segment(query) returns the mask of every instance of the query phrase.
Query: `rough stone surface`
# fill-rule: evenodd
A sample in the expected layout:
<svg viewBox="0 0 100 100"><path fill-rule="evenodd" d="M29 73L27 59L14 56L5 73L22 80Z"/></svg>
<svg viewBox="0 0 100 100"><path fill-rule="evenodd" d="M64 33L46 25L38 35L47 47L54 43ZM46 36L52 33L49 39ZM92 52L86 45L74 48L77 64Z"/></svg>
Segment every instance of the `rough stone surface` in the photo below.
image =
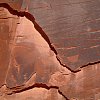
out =
<svg viewBox="0 0 100 100"><path fill-rule="evenodd" d="M33 88L35 89L28 90L21 93L10 95L12 96L5 95L1 97L0 96L0 100L19 100L17 99L22 100L65 100L64 97L59 94L57 90L53 89L47 90L43 88Z"/></svg>
<svg viewBox="0 0 100 100"><path fill-rule="evenodd" d="M99 29L100 21L99 19L100 15L99 11L100 9L100 1L98 0L16 0L14 1L10 0L0 1L2 3L7 2L12 8L17 10L20 11L24 11L28 12L35 17L36 22L38 23L49 38L50 42L54 47L57 52L57 56L60 60L62 64L68 66L71 70L75 71L79 69L81 67L89 64L90 63L98 62L100 59L100 50L100 32L99 34L100 27Z"/></svg>
<svg viewBox="0 0 100 100"><path fill-rule="evenodd" d="M11 41L13 40L14 35L16 31L17 21L18 17L16 16L11 15L13 14L8 13L8 10L3 8L0 8L0 85L1 87L4 83L5 85L5 79L7 75L9 65L10 55L12 43Z"/></svg>
<svg viewBox="0 0 100 100"><path fill-rule="evenodd" d="M100 45L99 21L99 17L100 1L98 0L90 0L92 1L86 0L0 0L0 59L0 100L40 100L38 99L45 100L99 100L100 98L100 68L100 49L99 45Z"/></svg>
<svg viewBox="0 0 100 100"><path fill-rule="evenodd" d="M35 18L38 23L44 31L48 36L52 45L53 45L57 52L57 55L60 60L62 64L64 64L70 68L72 70L78 70L79 67L86 65L90 63L97 62L100 60L100 31L99 33L100 27L100 19L99 21L100 15L99 11L100 9L100 1L98 0L93 0L89 1L85 0L44 0L30 0L27 4L27 6L26 7L22 6L25 8L27 8L27 11L31 13ZM23 5L25 4L24 2Z"/></svg>

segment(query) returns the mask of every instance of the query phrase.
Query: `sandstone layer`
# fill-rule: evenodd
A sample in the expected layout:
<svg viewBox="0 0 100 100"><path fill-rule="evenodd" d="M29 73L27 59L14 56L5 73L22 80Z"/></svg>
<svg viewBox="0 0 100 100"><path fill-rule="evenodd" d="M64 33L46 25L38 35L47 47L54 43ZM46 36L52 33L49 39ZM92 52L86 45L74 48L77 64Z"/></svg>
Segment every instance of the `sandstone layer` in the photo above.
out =
<svg viewBox="0 0 100 100"><path fill-rule="evenodd" d="M85 0L26 0L0 0L0 59L0 100L40 100L38 99L45 100L100 100L100 76L99 72L100 68L100 46L99 19L100 1L98 0L93 1Z"/></svg>

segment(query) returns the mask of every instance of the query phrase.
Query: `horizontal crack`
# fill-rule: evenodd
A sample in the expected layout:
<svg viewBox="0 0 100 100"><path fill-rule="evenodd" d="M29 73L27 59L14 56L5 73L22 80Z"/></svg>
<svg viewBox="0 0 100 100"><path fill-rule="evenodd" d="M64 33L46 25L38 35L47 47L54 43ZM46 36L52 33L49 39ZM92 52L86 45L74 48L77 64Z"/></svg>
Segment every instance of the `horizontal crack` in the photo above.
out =
<svg viewBox="0 0 100 100"><path fill-rule="evenodd" d="M30 13L26 12L18 12L17 10L13 10L8 4L4 3L0 3L0 7L4 7L4 8L8 9L8 10L11 14L16 15L19 17L24 17L24 16L32 22L33 22L35 29L38 31L48 44L51 50L57 55L57 53L53 46L52 46L48 37L42 29L35 21L35 19ZM7 95L11 95L15 93L19 93L27 90L35 88L35 87L40 88L44 88L48 90L54 88L52 89L57 89L59 93L60 94L67 100L69 99L59 90L59 87L55 86L48 86L45 84L39 83L35 83L34 85L27 87L23 86L25 85L18 86L11 88L7 87L7 91L5 92ZM8 18L4 18L2 19L6 19ZM5 86L7 85L5 84L4 84ZM5 89L6 91L6 88Z"/></svg>
<svg viewBox="0 0 100 100"><path fill-rule="evenodd" d="M3 17L5 18L0 18L0 20L3 19L15 18L16 19L15 17Z"/></svg>
<svg viewBox="0 0 100 100"><path fill-rule="evenodd" d="M55 86L47 86L46 84L40 83L36 83L33 85L28 87L24 87L24 86L25 85L21 86L10 88L6 87L12 91L12 92L6 95L11 95L16 93L20 93L26 91L37 87L38 88L43 88L48 90L53 89L57 89L59 94L63 96L66 100L70 100L59 90L59 87Z"/></svg>

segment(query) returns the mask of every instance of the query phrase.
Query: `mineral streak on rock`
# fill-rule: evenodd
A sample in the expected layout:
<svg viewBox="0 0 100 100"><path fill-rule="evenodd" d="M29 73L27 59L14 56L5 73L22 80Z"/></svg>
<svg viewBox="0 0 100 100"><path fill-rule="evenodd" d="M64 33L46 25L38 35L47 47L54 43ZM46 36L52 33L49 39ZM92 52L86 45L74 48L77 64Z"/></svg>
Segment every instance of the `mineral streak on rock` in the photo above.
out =
<svg viewBox="0 0 100 100"><path fill-rule="evenodd" d="M14 34L16 30L16 25L18 18L17 16L13 16L12 14L8 13L8 10L3 8L0 8L0 88L4 83L5 85L5 80L8 68L10 58L11 46L11 44L12 46L11 41L13 41Z"/></svg>

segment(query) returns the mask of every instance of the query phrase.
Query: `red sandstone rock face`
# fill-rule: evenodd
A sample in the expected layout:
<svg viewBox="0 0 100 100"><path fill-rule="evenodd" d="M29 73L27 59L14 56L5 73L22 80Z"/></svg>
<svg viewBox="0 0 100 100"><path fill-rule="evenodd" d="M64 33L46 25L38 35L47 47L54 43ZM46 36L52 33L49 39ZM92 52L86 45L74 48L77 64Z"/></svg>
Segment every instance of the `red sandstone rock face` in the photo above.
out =
<svg viewBox="0 0 100 100"><path fill-rule="evenodd" d="M1 73L0 71L1 75L0 80L0 85L1 87L4 83L5 85L5 79L7 76L9 64L10 56L12 42L11 42L13 39L13 37L15 33L17 22L18 17L16 16L14 16L9 13L8 12L6 9L2 8L0 8L0 64L1 68L0 66Z"/></svg>
<svg viewBox="0 0 100 100"><path fill-rule="evenodd" d="M81 1L77 0L61 0L63 1L57 0L38 1L36 0L22 0L24 1L18 0L13 1L7 0L1 0L0 3L0 46L0 67L1 71L0 76L0 84L1 88L0 91L1 97L0 95L0 100L40 100L38 99L45 100L68 100L66 99L73 100L100 100L100 87L99 83L100 77L99 73L100 67L99 69L100 50L99 46L100 42L99 27L99 0L92 1L82 0ZM82 67L79 72L74 72L79 69L79 67ZM93 63L93 65L86 65L90 63ZM17 12L19 11L26 11L24 12ZM16 9L17 11L13 10ZM34 19L35 16L35 21Z"/></svg>
<svg viewBox="0 0 100 100"><path fill-rule="evenodd" d="M49 38L52 45L53 45L57 52L57 57L60 59L61 63L67 66L72 70L78 70L80 66L81 67L90 63L98 62L100 59L100 32L99 34L100 26L99 28L100 24L99 17L100 13L98 13L100 9L100 1L98 0L93 1L81 0L82 1L76 0L46 0L42 1L32 0L28 2L26 7L28 11L29 12L33 15L38 23L47 35Z"/></svg>
<svg viewBox="0 0 100 100"><path fill-rule="evenodd" d="M24 11L28 12L33 16L35 17L36 22L40 25L42 29L49 38L50 42L47 43L51 43L57 52L57 56L60 60L63 65L68 66L71 70L75 71L79 69L79 68L89 64L90 63L98 62L100 60L100 56L98 56L100 53L100 46L99 48L100 41L99 36L100 38L99 32L100 28L99 30L99 9L100 1L98 0L92 1L84 0L78 1L80 0L61 0L63 1L57 0L45 0L41 1L33 0L20 0L14 1L6 0L5 2L7 2L12 8L17 10L20 11ZM5 3L2 0L1 3ZM29 19L32 20L32 18Z"/></svg>

